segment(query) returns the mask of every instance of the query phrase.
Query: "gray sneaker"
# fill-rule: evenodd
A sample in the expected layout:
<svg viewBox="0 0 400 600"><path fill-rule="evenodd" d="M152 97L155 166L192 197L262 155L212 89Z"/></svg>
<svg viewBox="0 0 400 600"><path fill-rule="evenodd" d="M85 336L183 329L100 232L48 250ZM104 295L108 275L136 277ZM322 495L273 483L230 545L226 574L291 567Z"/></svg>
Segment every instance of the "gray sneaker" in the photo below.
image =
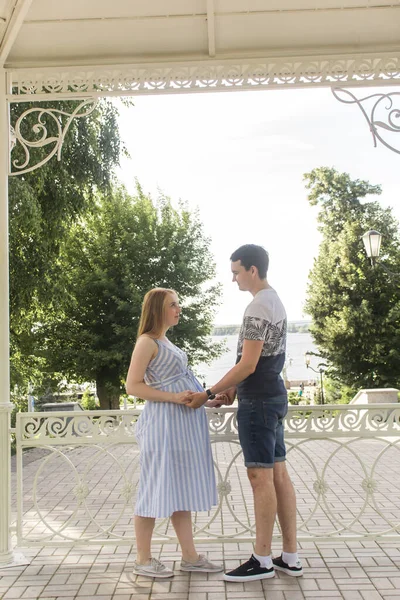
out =
<svg viewBox="0 0 400 600"><path fill-rule="evenodd" d="M154 558L151 558L149 564L140 564L136 561L134 562L133 571L134 574L144 576L156 578L168 578L174 576L174 572L163 564L158 560Z"/></svg>
<svg viewBox="0 0 400 600"><path fill-rule="evenodd" d="M214 573L223 571L223 565L217 565L211 562L203 555L199 555L199 557L197 561L193 563L183 560L181 562L181 568L180 566L181 571L194 572L205 572Z"/></svg>

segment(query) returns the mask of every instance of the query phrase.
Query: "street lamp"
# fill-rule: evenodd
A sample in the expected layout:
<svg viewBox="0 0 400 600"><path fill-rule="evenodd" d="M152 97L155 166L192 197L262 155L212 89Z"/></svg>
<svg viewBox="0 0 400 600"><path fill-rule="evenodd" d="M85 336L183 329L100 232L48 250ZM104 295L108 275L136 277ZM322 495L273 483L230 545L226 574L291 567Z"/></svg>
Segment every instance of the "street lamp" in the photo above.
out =
<svg viewBox="0 0 400 600"><path fill-rule="evenodd" d="M311 360L311 353L306 351L305 356L305 363L307 368L311 369L314 373L319 373L320 377L321 399L321 404L324 405L325 403L324 398L323 377L324 370L321 365L318 365L318 370L314 369L310 364Z"/></svg>
<svg viewBox="0 0 400 600"><path fill-rule="evenodd" d="M372 266L374 266L377 258L379 257L382 235L378 231L374 230L368 230L362 237L362 238L367 256L371 261Z"/></svg>
<svg viewBox="0 0 400 600"><path fill-rule="evenodd" d="M370 230L363 234L362 238L367 256L371 261L372 266L374 267L379 257L382 235L378 231L374 230ZM387 268L385 264L381 261L378 262L379 266L386 272L390 275L396 277L400 277L400 273L396 273Z"/></svg>

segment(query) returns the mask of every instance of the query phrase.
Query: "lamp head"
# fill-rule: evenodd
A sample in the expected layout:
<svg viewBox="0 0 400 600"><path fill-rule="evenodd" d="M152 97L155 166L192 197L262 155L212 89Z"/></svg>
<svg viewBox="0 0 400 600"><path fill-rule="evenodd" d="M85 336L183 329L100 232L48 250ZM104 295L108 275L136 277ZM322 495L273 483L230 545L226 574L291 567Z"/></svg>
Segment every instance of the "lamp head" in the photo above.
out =
<svg viewBox="0 0 400 600"><path fill-rule="evenodd" d="M379 256L380 249L382 236L378 231L374 230L368 230L362 237L367 257L371 259L372 265L374 262Z"/></svg>

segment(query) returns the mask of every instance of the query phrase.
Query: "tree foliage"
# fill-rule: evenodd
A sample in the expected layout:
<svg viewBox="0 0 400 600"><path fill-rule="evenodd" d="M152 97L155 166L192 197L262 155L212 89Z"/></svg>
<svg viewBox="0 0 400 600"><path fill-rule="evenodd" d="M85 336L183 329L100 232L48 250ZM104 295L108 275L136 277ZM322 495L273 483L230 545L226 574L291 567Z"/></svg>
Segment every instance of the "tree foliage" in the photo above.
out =
<svg viewBox="0 0 400 600"><path fill-rule="evenodd" d="M330 363L330 376L353 388L391 387L400 385L400 279L387 274L378 264L373 269L365 254L361 237L369 229L379 230L383 237L383 261L390 270L400 274L400 245L398 224L390 209L383 209L378 202L369 200L368 196L380 194L381 188L366 181L352 180L348 174L338 172L332 168L318 168L305 175L306 187L310 190L308 197L310 204L318 207L319 229L323 236L318 255L309 276L308 294L305 309L313 318L313 324L310 330L321 353Z"/></svg>
<svg viewBox="0 0 400 600"><path fill-rule="evenodd" d="M122 186L114 189L111 193L98 195L95 208L71 226L61 252L60 260L65 284L65 294L60 311L45 315L38 334L48 369L62 372L66 377L79 381L96 381L97 393L102 409L118 408L121 389L128 367L138 325L143 295L154 286L170 287L176 290L184 304L181 322L171 334L171 339L187 352L191 363L212 359L219 354L219 345L209 347L208 336L212 328L213 312L219 293L216 286L205 286L215 273L215 267L209 249L209 240L204 234L197 212L192 212L182 203L177 210L168 198L161 196L156 203L144 194L138 185L136 197L131 197Z"/></svg>
<svg viewBox="0 0 400 600"><path fill-rule="evenodd" d="M41 367L41 360L35 357L34 340L31 333L40 313L58 306L62 292L62 272L59 259L60 249L71 226L79 216L93 207L98 189L105 193L112 185L114 168L118 165L123 146L119 135L116 106L104 100L90 116L73 120L64 141L60 163L54 157L45 165L27 174L9 178L10 279L11 366L12 384L23 384L29 378L34 379ZM22 132L28 139L36 139L32 129L37 122L38 113L30 113L22 122ZM41 108L55 108L70 113L76 108L77 102L41 102ZM22 104L12 104L11 109L11 121L13 125L21 114L36 105ZM56 135L57 123L50 117L42 117L50 136ZM18 144L12 152L12 160L22 164L25 158L22 147ZM40 160L49 152L49 148L33 150L33 161Z"/></svg>

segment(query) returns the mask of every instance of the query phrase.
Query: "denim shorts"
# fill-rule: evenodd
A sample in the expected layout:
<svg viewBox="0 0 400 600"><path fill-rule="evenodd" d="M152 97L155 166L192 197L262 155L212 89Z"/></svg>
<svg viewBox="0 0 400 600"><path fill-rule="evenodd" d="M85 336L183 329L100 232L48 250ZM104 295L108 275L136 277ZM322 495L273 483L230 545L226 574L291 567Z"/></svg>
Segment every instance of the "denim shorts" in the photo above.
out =
<svg viewBox="0 0 400 600"><path fill-rule="evenodd" d="M275 462L280 462L286 460L286 450L284 440L284 429L283 420L287 413L288 407L287 394L268 398L262 396L243 398L239 399L239 405L237 415L239 437L243 452L246 468L273 468Z"/></svg>

